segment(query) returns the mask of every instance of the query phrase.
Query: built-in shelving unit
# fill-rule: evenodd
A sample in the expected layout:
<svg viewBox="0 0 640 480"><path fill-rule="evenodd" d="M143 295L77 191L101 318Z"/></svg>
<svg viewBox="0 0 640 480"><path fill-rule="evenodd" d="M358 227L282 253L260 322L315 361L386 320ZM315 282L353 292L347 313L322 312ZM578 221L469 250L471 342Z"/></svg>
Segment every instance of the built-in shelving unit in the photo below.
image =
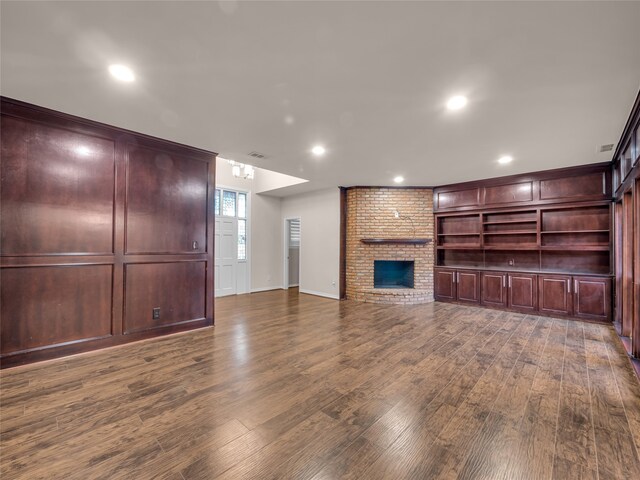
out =
<svg viewBox="0 0 640 480"><path fill-rule="evenodd" d="M540 271L550 270L559 271L566 265L573 265L572 271L587 274L608 274L611 270L608 253L611 245L610 225L611 221L610 203L592 203L570 207L546 206L533 209L521 209L505 211L489 211L468 215L437 215L437 266L465 267L471 262L476 267L518 268L522 265L536 268ZM485 252L505 252L502 256ZM468 252L478 250L476 256Z"/></svg>
<svg viewBox="0 0 640 480"><path fill-rule="evenodd" d="M480 304L493 308L501 308L604 321L609 321L611 313L611 279L612 269L611 198L610 171L607 165L595 165L436 188L434 195L436 238L435 296L438 300Z"/></svg>

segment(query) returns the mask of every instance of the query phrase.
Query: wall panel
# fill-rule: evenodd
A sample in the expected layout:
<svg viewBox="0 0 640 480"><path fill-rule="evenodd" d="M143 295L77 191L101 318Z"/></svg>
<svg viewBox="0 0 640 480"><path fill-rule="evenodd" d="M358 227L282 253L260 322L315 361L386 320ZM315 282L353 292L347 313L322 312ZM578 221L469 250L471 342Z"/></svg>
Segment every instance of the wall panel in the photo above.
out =
<svg viewBox="0 0 640 480"><path fill-rule="evenodd" d="M130 264L125 266L125 292L124 333L130 333L188 321L205 319L205 284L206 262L176 262L172 263ZM159 318L153 319L153 308L159 308Z"/></svg>
<svg viewBox="0 0 640 480"><path fill-rule="evenodd" d="M86 120L2 97L2 134L0 204L2 240L0 254L1 281L0 362L5 367L118 344L140 339L213 324L213 279L215 154ZM160 306L160 318L153 318L153 310Z"/></svg>
<svg viewBox="0 0 640 480"><path fill-rule="evenodd" d="M112 265L80 265L74 266L21 267L3 269L2 273L0 310L1 346L3 354L111 335L112 291Z"/></svg>

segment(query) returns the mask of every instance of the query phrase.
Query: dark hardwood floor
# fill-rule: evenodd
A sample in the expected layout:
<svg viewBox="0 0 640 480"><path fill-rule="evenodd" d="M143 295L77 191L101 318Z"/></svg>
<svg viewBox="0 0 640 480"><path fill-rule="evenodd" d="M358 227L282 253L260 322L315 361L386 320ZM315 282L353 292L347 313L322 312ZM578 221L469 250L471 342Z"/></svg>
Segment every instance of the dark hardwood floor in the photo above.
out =
<svg viewBox="0 0 640 480"><path fill-rule="evenodd" d="M460 478L469 479L640 479L640 386L612 327L441 303L405 307L343 302L277 291L222 299L217 302L215 327L1 372L2 479L275 479L403 479Z"/></svg>

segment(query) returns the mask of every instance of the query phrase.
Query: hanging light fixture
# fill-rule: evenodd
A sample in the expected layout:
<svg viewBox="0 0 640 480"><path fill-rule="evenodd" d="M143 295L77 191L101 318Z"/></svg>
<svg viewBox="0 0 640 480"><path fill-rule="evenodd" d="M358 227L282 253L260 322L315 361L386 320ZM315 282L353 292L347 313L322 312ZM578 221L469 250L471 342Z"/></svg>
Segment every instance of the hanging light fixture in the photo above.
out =
<svg viewBox="0 0 640 480"><path fill-rule="evenodd" d="M249 180L253 179L255 174L255 170L253 166L246 164L227 159L226 161L232 166L232 175L236 178L240 178Z"/></svg>

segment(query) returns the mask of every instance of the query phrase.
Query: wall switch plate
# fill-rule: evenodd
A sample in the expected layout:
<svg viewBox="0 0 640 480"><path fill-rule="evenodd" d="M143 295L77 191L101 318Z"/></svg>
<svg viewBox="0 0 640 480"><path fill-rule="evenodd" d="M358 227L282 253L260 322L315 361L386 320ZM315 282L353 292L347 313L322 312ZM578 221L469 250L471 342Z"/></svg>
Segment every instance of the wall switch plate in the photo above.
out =
<svg viewBox="0 0 640 480"><path fill-rule="evenodd" d="M158 307L152 309L152 319L156 320L160 319L160 308Z"/></svg>

